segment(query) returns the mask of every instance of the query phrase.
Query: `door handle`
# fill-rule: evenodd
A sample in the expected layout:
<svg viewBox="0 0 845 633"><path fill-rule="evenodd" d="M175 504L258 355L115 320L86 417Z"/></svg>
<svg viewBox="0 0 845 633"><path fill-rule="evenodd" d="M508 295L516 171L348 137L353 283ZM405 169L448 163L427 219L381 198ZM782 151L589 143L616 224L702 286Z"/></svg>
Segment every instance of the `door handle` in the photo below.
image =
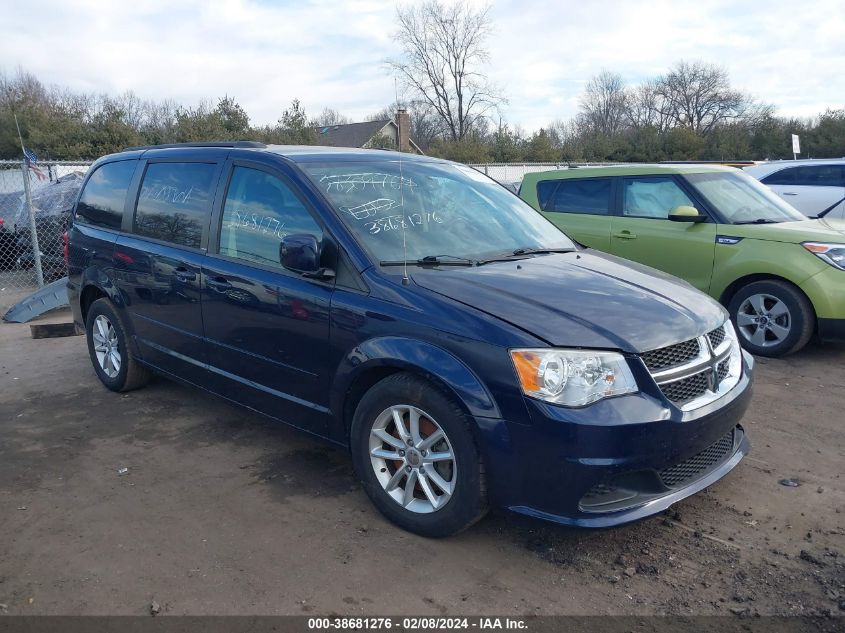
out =
<svg viewBox="0 0 845 633"><path fill-rule="evenodd" d="M798 195L797 193L793 192L785 192L781 195L788 196L794 196Z"/></svg>
<svg viewBox="0 0 845 633"><path fill-rule="evenodd" d="M188 282L196 280L196 273L193 272L184 267L179 267L174 270L174 275L176 279L182 282Z"/></svg>
<svg viewBox="0 0 845 633"><path fill-rule="evenodd" d="M218 276L206 280L207 285L216 291L223 292L231 288L232 288L232 284L222 277Z"/></svg>
<svg viewBox="0 0 845 633"><path fill-rule="evenodd" d="M637 235L627 230L622 230L621 232L615 233L612 237L620 239L636 239Z"/></svg>

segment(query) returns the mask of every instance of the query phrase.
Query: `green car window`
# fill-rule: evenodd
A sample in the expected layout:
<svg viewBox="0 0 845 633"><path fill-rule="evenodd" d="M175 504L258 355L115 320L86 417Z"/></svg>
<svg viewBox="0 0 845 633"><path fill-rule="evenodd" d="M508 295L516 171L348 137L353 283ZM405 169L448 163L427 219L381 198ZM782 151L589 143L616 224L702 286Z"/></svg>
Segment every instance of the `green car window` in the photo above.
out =
<svg viewBox="0 0 845 633"><path fill-rule="evenodd" d="M686 174L685 178L725 219L729 223L779 222L798 221L806 219L802 214L781 199L768 188L747 174L739 172L713 172L707 173Z"/></svg>
<svg viewBox="0 0 845 633"><path fill-rule="evenodd" d="M572 179L561 179L546 181L539 181L537 187L538 197L543 211L552 212L600 215L608 215L610 211L610 201L612 182L610 178L580 180Z"/></svg>
<svg viewBox="0 0 845 633"><path fill-rule="evenodd" d="M659 219L667 219L671 211L678 206L696 206L689 198L670 175L663 177L625 178L623 188L623 215L631 217L641 217Z"/></svg>

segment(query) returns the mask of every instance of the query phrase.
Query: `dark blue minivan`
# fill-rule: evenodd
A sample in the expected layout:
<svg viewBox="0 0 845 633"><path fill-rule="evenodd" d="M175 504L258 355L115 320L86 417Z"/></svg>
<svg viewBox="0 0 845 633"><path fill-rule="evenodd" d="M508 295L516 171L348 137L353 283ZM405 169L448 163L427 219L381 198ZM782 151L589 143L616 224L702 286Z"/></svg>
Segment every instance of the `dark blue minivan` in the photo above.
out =
<svg viewBox="0 0 845 633"><path fill-rule="evenodd" d="M76 323L85 329L94 370L107 388L124 392L144 385L151 370L185 382L347 448L364 488L379 510L403 528L428 536L452 535L479 519L491 504L556 522L589 527L610 526L652 515L718 480L736 466L750 447L740 422L751 396L752 357L741 350L725 309L684 282L651 269L582 247L503 187L473 169L447 161L390 152L234 142L136 148L102 158L88 172L68 235L69 293Z"/></svg>

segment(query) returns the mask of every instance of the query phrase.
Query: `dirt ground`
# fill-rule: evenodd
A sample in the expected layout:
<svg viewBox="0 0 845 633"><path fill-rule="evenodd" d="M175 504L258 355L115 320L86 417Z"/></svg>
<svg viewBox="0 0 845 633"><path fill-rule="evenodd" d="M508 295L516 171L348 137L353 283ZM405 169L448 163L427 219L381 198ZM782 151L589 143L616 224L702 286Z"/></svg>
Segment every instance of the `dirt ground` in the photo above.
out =
<svg viewBox="0 0 845 633"><path fill-rule="evenodd" d="M376 512L355 482L347 455L274 423L160 378L143 390L122 395L109 392L95 379L82 337L32 340L27 325L1 324L0 329L0 614L146 614L154 600L166 614L460 615L613 614L843 615L845 606L845 347L813 346L784 360L758 360L754 400L744 422L753 445L752 454L725 479L660 516L632 525L601 532L567 529L497 511L459 537L438 541L422 539L393 527ZM797 488L779 484L786 477L799 480Z"/></svg>

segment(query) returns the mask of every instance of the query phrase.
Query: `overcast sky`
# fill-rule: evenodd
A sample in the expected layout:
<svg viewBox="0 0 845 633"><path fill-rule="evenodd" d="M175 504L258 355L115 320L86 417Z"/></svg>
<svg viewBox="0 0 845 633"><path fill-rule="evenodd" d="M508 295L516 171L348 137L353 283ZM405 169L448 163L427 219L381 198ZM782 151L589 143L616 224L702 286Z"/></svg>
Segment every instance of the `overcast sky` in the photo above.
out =
<svg viewBox="0 0 845 633"><path fill-rule="evenodd" d="M234 95L256 124L274 122L295 96L312 116L328 105L358 121L393 101L394 83L383 62L399 53L393 40L395 5L388 0L369 1L298 0L294 1L126 0L105 3L88 0L41 0L4 3L0 25L0 68L10 74L19 64L47 83L61 84L77 90L117 93L130 89L143 98L170 98L192 106L204 98ZM621 73L629 84L660 73L675 61L700 59L727 67L734 85L776 106L780 115L812 116L828 108L845 108L845 15L842 0L778 0L614 1L494 0L491 15L496 34L487 42L490 54L489 75L510 101L503 109L505 120L531 131L555 119L572 117L585 81L603 68Z"/></svg>

